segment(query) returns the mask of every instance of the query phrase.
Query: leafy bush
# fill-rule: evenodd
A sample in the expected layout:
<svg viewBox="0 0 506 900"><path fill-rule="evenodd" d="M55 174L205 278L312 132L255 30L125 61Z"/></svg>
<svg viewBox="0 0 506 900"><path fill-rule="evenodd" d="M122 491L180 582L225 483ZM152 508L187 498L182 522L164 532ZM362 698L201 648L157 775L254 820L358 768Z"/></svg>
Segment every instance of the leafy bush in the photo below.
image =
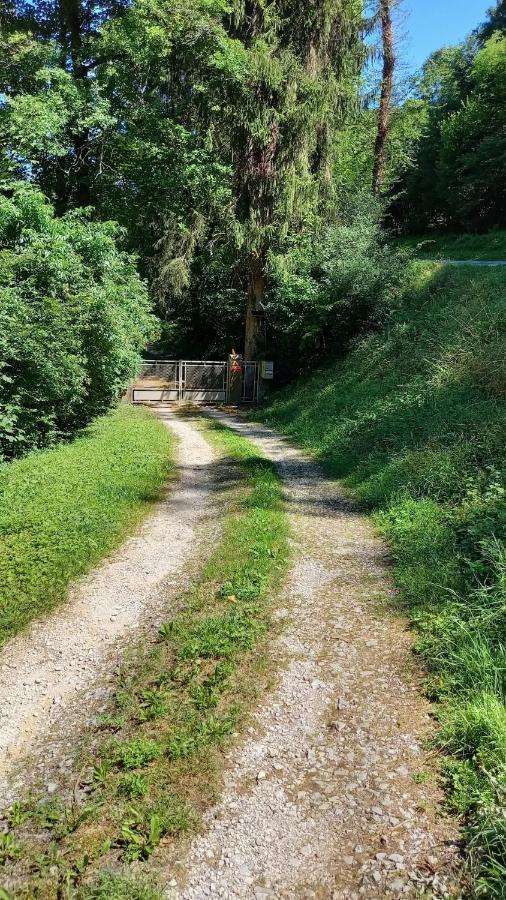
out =
<svg viewBox="0 0 506 900"><path fill-rule="evenodd" d="M91 223L84 213L76 212L57 218L51 206L40 192L26 185L18 185L10 198L0 196L0 457L9 458L35 447L43 447L74 431L108 408L121 393L136 369L139 352L153 333L153 319L150 314L146 289L136 274L133 258L117 249L118 228L112 223Z"/></svg>
<svg viewBox="0 0 506 900"><path fill-rule="evenodd" d="M298 241L288 254L271 257L272 286L270 295L269 316L275 334L277 358L287 357L293 369L320 356L322 351L341 350L363 329L380 326L398 302L407 256L387 244L380 226L381 209L378 203L367 194L352 194L343 202L339 215L339 223L327 227L323 233L313 232Z"/></svg>

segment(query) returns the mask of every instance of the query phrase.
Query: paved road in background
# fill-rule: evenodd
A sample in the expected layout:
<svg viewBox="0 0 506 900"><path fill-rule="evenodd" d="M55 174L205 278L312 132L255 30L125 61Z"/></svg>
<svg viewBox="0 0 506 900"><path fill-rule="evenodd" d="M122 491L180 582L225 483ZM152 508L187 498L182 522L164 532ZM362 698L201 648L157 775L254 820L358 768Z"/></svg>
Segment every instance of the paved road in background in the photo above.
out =
<svg viewBox="0 0 506 900"><path fill-rule="evenodd" d="M475 260L463 260L441 259L427 259L425 261L455 266L466 266L483 267L502 266L506 266L506 260L489 261Z"/></svg>

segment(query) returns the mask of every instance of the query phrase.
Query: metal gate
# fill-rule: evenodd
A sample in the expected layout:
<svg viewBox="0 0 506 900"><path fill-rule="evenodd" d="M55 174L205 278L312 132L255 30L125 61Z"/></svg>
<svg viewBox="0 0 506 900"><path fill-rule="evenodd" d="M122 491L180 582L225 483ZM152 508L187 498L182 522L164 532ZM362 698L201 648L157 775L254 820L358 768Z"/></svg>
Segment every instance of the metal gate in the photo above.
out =
<svg viewBox="0 0 506 900"><path fill-rule="evenodd" d="M140 372L132 387L132 402L165 402L178 401L180 397L180 361L160 360L161 361L147 361L142 364Z"/></svg>
<svg viewBox="0 0 506 900"><path fill-rule="evenodd" d="M250 402L255 402L258 400L259 378L259 366L258 362L249 361L245 361L241 363L242 373L241 401L245 403Z"/></svg>
<svg viewBox="0 0 506 900"><path fill-rule="evenodd" d="M223 403L227 401L228 395L228 363L211 361L183 361L180 364L181 383L180 388L180 400L185 401L191 401L207 403Z"/></svg>
<svg viewBox="0 0 506 900"><path fill-rule="evenodd" d="M140 372L132 386L132 401L143 403L162 403L171 402L226 403L229 398L229 365L227 361L159 360L147 360L142 364ZM248 361L241 364L242 373L241 396L242 402L255 402L258 398L259 370L258 363Z"/></svg>

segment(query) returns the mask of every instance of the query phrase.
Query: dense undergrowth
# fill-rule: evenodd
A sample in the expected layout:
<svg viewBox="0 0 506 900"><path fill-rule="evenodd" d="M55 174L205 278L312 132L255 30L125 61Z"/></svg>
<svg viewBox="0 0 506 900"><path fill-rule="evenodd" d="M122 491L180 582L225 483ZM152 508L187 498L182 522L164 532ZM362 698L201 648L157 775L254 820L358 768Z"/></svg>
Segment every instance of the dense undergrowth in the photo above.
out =
<svg viewBox="0 0 506 900"><path fill-rule="evenodd" d="M127 531L140 520L157 497L170 472L173 440L161 422L144 409L122 406L110 414L96 420L83 435L72 442L49 450L36 451L17 461L0 464L0 644L36 616L50 609L64 597L70 581L85 572L121 541Z"/></svg>
<svg viewBox="0 0 506 900"><path fill-rule="evenodd" d="M506 332L506 274L501 270L451 270L425 263L415 263L410 271L409 287L404 304L384 331L364 339L348 357L315 373L276 395L260 413L263 420L283 430L315 454L332 474L343 479L370 509L391 545L401 596L420 633L419 648L430 671L429 692L441 701L438 743L448 754L445 769L450 789L450 802L465 819L475 894L503 898L506 881L506 819L503 812L506 789L506 514L506 368L504 352Z"/></svg>
<svg viewBox="0 0 506 900"><path fill-rule="evenodd" d="M33 796L11 808L6 822L3 857L0 837L0 881L18 897L75 897L100 900L155 900L161 896L155 883L145 883L129 873L129 864L136 863L135 876L142 875L141 864L154 855L151 871L164 864L163 848L198 825L201 812L217 798L223 759L220 749L239 725L252 702L270 678L264 640L269 624L270 602L287 564L287 523L282 507L280 482L272 464L260 455L250 442L215 424L206 426L210 438L231 462L225 477L220 483L220 504L225 513L222 537L198 580L182 597L176 614L160 627L158 639L133 652L123 665L109 710L98 723L91 747L81 753L78 784L51 798Z"/></svg>
<svg viewBox="0 0 506 900"><path fill-rule="evenodd" d="M88 212L75 210L59 217L43 194L28 185L19 185L4 196L0 193L0 461L20 456L33 449L48 447L74 434L117 401L136 372L141 351L157 331L146 287L137 274L135 258L121 249L122 233L113 222L93 222Z"/></svg>

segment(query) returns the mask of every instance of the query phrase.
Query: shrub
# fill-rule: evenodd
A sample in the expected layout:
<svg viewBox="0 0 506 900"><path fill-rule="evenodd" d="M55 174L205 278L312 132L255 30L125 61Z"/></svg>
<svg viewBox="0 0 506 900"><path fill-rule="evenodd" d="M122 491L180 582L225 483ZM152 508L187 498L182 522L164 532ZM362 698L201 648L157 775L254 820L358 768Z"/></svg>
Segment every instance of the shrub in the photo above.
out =
<svg viewBox="0 0 506 900"><path fill-rule="evenodd" d="M406 254L388 245L380 226L380 206L368 195L357 194L347 199L340 211L339 223L330 225L321 233L309 232L305 239L300 237L291 252L271 258L272 284L269 307L270 321L275 332L277 358L285 357L293 369L330 350L343 349L353 337L365 329L378 327L397 304L404 273Z"/></svg>
<svg viewBox="0 0 506 900"><path fill-rule="evenodd" d="M57 219L51 206L40 192L27 185L18 185L10 197L0 197L0 457L11 458L32 448L47 446L63 436L69 435L109 407L122 392L136 369L139 352L153 333L153 319L149 312L147 291L136 273L134 259L117 248L119 233L114 223L94 223L82 212L74 212Z"/></svg>

